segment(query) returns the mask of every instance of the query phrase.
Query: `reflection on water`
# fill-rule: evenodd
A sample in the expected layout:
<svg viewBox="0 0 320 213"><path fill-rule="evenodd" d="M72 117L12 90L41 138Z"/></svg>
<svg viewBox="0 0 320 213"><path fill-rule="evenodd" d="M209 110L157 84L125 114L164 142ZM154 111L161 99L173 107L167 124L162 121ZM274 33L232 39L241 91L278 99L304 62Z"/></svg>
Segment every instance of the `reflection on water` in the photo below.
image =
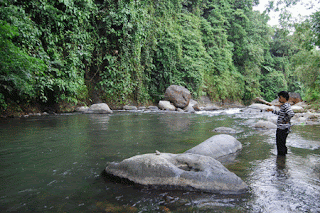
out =
<svg viewBox="0 0 320 213"><path fill-rule="evenodd" d="M226 111L202 112L197 114L171 113L116 112L111 115L73 114L33 118L0 120L0 154L1 170L0 177L1 183L0 194L0 212L170 212L320 212L320 140L320 126L295 126L287 141L289 153L286 157L276 157L275 130L256 130L251 125L259 119L269 119L270 114L259 113L235 109ZM138 154L151 153L157 150L161 152L182 153L216 134L211 130L222 126L242 130L233 135L242 143L243 148L234 161L228 162L225 166L244 180L249 186L249 192L241 195L222 195L207 193L180 191L153 190L132 185L119 184L102 178L101 174L107 162L120 161Z"/></svg>

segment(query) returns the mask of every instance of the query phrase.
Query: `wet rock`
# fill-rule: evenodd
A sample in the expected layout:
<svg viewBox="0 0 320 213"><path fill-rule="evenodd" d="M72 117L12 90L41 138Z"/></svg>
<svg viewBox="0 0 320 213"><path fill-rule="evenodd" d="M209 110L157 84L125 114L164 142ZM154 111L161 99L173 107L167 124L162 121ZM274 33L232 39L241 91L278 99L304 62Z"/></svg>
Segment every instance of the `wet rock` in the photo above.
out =
<svg viewBox="0 0 320 213"><path fill-rule="evenodd" d="M218 110L222 109L222 108L218 106L219 105L213 103L208 96L201 96L199 100L196 102L198 102L199 110L208 111Z"/></svg>
<svg viewBox="0 0 320 213"><path fill-rule="evenodd" d="M113 112L106 103L100 103L98 104L94 104L90 106L88 110L83 111L83 113L90 114L109 114L113 113Z"/></svg>
<svg viewBox="0 0 320 213"><path fill-rule="evenodd" d="M320 124L320 113L310 113L312 114L308 117L307 124Z"/></svg>
<svg viewBox="0 0 320 213"><path fill-rule="evenodd" d="M247 107L249 108L261 110L266 110L272 108L270 109L274 109L274 108L268 105L264 104L254 103L256 104L252 104L249 106Z"/></svg>
<svg viewBox="0 0 320 213"><path fill-rule="evenodd" d="M236 129L225 127L217 127L219 128L215 128L215 129L211 131L215 132L229 134L233 134L238 132L235 130Z"/></svg>
<svg viewBox="0 0 320 213"><path fill-rule="evenodd" d="M183 112L194 113L195 111L195 110L191 104L189 102L189 105L183 109L185 111Z"/></svg>
<svg viewBox="0 0 320 213"><path fill-rule="evenodd" d="M209 156L216 159L229 154L236 153L238 150L242 149L242 145L237 139L232 136L225 134L219 134L221 135L216 135L210 138L198 145L186 151L185 153L200 154L200 155Z"/></svg>
<svg viewBox="0 0 320 213"><path fill-rule="evenodd" d="M192 111L200 111L200 108L198 102L192 99L190 99L190 101L188 107L192 107L194 110Z"/></svg>
<svg viewBox="0 0 320 213"><path fill-rule="evenodd" d="M153 111L158 111L160 109L156 106L150 106L146 109Z"/></svg>
<svg viewBox="0 0 320 213"><path fill-rule="evenodd" d="M176 85L172 85L168 87L165 92L165 100L167 100L171 102L175 106L182 109L188 106L189 103L191 98L191 94L189 90L184 87Z"/></svg>
<svg viewBox="0 0 320 213"><path fill-rule="evenodd" d="M261 120L256 123L254 125L255 128L270 129L276 129L277 127L277 125L269 121L265 121Z"/></svg>
<svg viewBox="0 0 320 213"><path fill-rule="evenodd" d="M294 105L295 106L299 106L305 108L309 107L308 106L308 104L307 103L302 101L303 102L300 102Z"/></svg>
<svg viewBox="0 0 320 213"><path fill-rule="evenodd" d="M164 110L175 111L176 109L176 108L172 103L171 105L170 101L159 101L158 107L162 110Z"/></svg>
<svg viewBox="0 0 320 213"><path fill-rule="evenodd" d="M294 117L291 120L293 124L300 124L315 125L320 124L320 113L312 113L309 112L305 113L296 113Z"/></svg>
<svg viewBox="0 0 320 213"><path fill-rule="evenodd" d="M146 107L144 106L140 106L139 105L138 110L146 110Z"/></svg>
<svg viewBox="0 0 320 213"><path fill-rule="evenodd" d="M138 107L134 106L125 105L124 107L123 105L123 110L130 110L135 111L138 109L136 108Z"/></svg>
<svg viewBox="0 0 320 213"><path fill-rule="evenodd" d="M305 111L303 107L295 105L293 106L291 106L291 109L294 111L292 112L299 113Z"/></svg>
<svg viewBox="0 0 320 213"><path fill-rule="evenodd" d="M78 112L84 112L90 109L89 108L88 106L80 106L82 107L77 107L76 110Z"/></svg>
<svg viewBox="0 0 320 213"><path fill-rule="evenodd" d="M174 189L196 190L209 192L224 193L242 193L246 191L248 187L238 176L228 170L218 161L210 157L196 154L179 154L161 153L160 155L152 154L147 154L135 156L118 163L109 163L105 169L106 173L118 177L130 180L135 183L147 186Z"/></svg>

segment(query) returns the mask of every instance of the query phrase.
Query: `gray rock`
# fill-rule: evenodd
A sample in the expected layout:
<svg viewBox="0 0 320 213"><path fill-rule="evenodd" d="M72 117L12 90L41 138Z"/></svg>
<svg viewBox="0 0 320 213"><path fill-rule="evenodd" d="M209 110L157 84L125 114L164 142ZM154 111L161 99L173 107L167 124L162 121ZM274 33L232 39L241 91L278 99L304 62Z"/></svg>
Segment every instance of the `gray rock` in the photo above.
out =
<svg viewBox="0 0 320 213"><path fill-rule="evenodd" d="M184 87L176 85L172 85L168 87L165 92L165 100L167 100L171 102L175 106L182 109L188 106L189 103L191 98L191 94L189 90Z"/></svg>
<svg viewBox="0 0 320 213"><path fill-rule="evenodd" d="M265 104L254 103L256 104L252 104L249 106L247 107L249 108L261 110L265 110L270 109L268 108L274 109L274 108Z"/></svg>
<svg viewBox="0 0 320 213"><path fill-rule="evenodd" d="M261 120L256 123L254 125L255 128L270 129L276 129L277 127L277 125L269 121L265 121Z"/></svg>
<svg viewBox="0 0 320 213"><path fill-rule="evenodd" d="M83 112L83 113L92 114L109 114L113 113L113 112L106 103L100 103L98 104L94 104L90 106L88 110L84 111Z"/></svg>
<svg viewBox="0 0 320 213"><path fill-rule="evenodd" d="M198 145L186 151L185 153L200 154L200 155L209 156L216 159L221 157L224 156L235 153L239 150L242 149L242 145L237 139L232 136L225 134L219 134L221 135L216 135L210 138Z"/></svg>
<svg viewBox="0 0 320 213"><path fill-rule="evenodd" d="M184 112L193 113L195 112L195 110L190 104L182 110L184 110Z"/></svg>
<svg viewBox="0 0 320 213"><path fill-rule="evenodd" d="M320 124L320 113L312 113L308 112L306 113L296 113L294 117L292 118L291 122L294 124L300 124L315 125Z"/></svg>
<svg viewBox="0 0 320 213"><path fill-rule="evenodd" d="M88 108L90 107L84 106L80 106L82 107L77 107L76 110L78 112L84 112L90 109Z"/></svg>
<svg viewBox="0 0 320 213"><path fill-rule="evenodd" d="M211 157L193 154L178 154L162 153L160 154L147 154L135 156L118 163L109 163L105 170L107 174L110 174L118 177L127 179L141 185L158 187L163 188L175 189L196 190L208 192L223 193L244 193L249 187L237 176L228 170L219 162Z"/></svg>
<svg viewBox="0 0 320 213"><path fill-rule="evenodd" d="M238 132L235 130L236 129L225 127L220 127L216 128L212 131L215 132L229 134L233 134Z"/></svg>
<svg viewBox="0 0 320 213"><path fill-rule="evenodd" d="M154 111L158 111L160 109L156 106L150 106L146 109Z"/></svg>
<svg viewBox="0 0 320 213"><path fill-rule="evenodd" d="M136 106L132 106L127 105L123 106L123 109L126 110L135 110L133 111L137 110L137 107Z"/></svg>
<svg viewBox="0 0 320 213"><path fill-rule="evenodd" d="M299 113L303 112L306 110L301 106L293 105L295 106L291 106L291 109L294 111L292 112Z"/></svg>
<svg viewBox="0 0 320 213"><path fill-rule="evenodd" d="M294 105L295 106L299 106L305 108L309 107L308 106L308 104L307 103L302 101L303 102L300 102Z"/></svg>
<svg viewBox="0 0 320 213"><path fill-rule="evenodd" d="M200 108L198 102L192 99L191 98L188 106L190 106L196 111L200 111Z"/></svg>
<svg viewBox="0 0 320 213"><path fill-rule="evenodd" d="M176 108L172 103L171 105L170 101L159 101L158 107L162 110L164 110L175 111L176 109Z"/></svg>
<svg viewBox="0 0 320 213"><path fill-rule="evenodd" d="M146 107L145 106L142 106L138 107L138 110L146 110Z"/></svg>

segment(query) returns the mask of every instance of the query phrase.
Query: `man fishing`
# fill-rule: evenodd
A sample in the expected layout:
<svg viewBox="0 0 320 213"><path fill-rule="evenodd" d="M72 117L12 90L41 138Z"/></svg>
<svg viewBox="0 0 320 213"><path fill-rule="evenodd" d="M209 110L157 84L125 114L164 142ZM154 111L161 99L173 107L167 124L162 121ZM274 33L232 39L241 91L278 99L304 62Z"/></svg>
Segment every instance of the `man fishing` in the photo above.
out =
<svg viewBox="0 0 320 213"><path fill-rule="evenodd" d="M271 109L266 110L268 111L272 111L273 113L278 115L277 123L276 138L277 151L278 155L284 156L287 154L286 139L288 135L291 130L291 125L290 121L293 116L294 116L294 112L292 111L291 106L288 102L289 98L289 93L285 91L282 91L278 93L278 95L279 101L281 105L279 111Z"/></svg>

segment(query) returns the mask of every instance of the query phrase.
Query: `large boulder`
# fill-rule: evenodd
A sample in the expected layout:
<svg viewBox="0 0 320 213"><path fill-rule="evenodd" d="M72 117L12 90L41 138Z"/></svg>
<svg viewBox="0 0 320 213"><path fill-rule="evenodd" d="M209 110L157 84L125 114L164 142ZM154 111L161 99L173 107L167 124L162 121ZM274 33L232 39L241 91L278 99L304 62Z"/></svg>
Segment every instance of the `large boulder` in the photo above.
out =
<svg viewBox="0 0 320 213"><path fill-rule="evenodd" d="M242 193L246 191L248 187L238 176L228 170L219 162L211 157L193 154L182 154L158 153L139 155L126 159L119 163L109 163L105 170L107 175L109 175L127 179L135 183L147 186L173 189L197 190L206 192L225 193Z"/></svg>
<svg viewBox="0 0 320 213"><path fill-rule="evenodd" d="M288 102L292 105L294 105L298 103L303 102L303 101L299 93L295 93L289 92L289 98ZM278 98L274 100L270 103L277 106L279 106L282 104L279 101L279 99Z"/></svg>
<svg viewBox="0 0 320 213"><path fill-rule="evenodd" d="M189 103L191 98L191 94L189 90L184 87L176 85L172 85L168 87L165 92L165 100L167 100L171 102L177 107L182 109L188 106Z"/></svg>
<svg viewBox="0 0 320 213"><path fill-rule="evenodd" d="M106 103L100 103L98 104L94 104L90 106L88 110L83 111L83 113L92 114L109 114L113 113L113 112Z"/></svg>
<svg viewBox="0 0 320 213"><path fill-rule="evenodd" d="M186 151L185 153L200 154L200 155L209 156L216 159L227 155L236 153L238 150L242 149L242 145L237 139L232 136L225 134L219 134L221 135L216 135L210 138L198 145Z"/></svg>
<svg viewBox="0 0 320 213"><path fill-rule="evenodd" d="M289 98L288 102L292 104L293 105L303 101L299 93L297 93L289 92Z"/></svg>

